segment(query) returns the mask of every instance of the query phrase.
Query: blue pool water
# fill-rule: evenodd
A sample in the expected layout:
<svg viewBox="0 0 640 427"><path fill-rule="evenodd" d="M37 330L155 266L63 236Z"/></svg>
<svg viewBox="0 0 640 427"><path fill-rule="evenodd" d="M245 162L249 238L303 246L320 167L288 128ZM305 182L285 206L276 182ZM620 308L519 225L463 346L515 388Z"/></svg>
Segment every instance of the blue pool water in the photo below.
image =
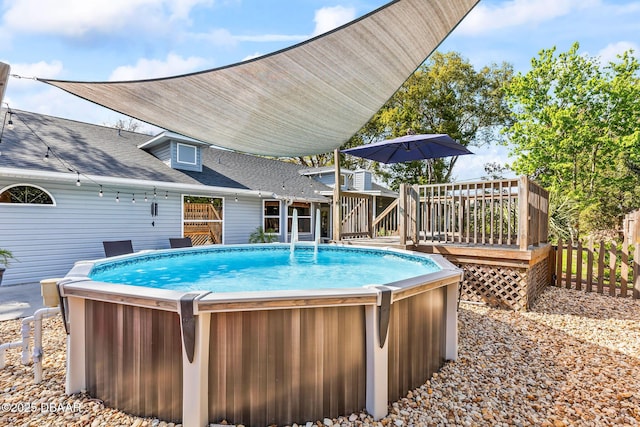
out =
<svg viewBox="0 0 640 427"><path fill-rule="evenodd" d="M287 245L247 247L211 247L200 250L177 250L146 254L121 260L97 262L89 276L95 281L186 291L228 292L359 287L372 284L384 284L426 274L440 270L439 266L427 257L395 253L383 250L321 246L316 257L312 246L296 247L293 257Z"/></svg>

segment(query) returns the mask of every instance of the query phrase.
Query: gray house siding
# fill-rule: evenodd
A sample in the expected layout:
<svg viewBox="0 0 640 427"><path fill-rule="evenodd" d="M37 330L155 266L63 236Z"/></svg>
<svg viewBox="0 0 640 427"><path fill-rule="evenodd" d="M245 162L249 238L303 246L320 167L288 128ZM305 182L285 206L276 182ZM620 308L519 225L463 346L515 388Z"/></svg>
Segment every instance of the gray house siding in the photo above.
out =
<svg viewBox="0 0 640 427"><path fill-rule="evenodd" d="M353 175L353 187L358 190L371 190L371 184L372 182L371 173L367 171L356 171Z"/></svg>
<svg viewBox="0 0 640 427"><path fill-rule="evenodd" d="M161 145L152 148L148 151L156 157L164 162L167 166L171 166L171 148L169 144Z"/></svg>
<svg viewBox="0 0 640 427"><path fill-rule="evenodd" d="M225 196L224 219L224 244L239 244L248 243L250 234L261 224L262 199L245 197L239 196L237 203L233 196Z"/></svg>
<svg viewBox="0 0 640 427"><path fill-rule="evenodd" d="M98 197L98 189L91 185L76 186L45 181L33 180L19 183L37 185L48 191L55 198L56 206L10 205L0 203L0 247L11 250L16 258L5 272L2 285L10 285L34 282L47 278L64 276L77 260L104 258L102 240L132 240L134 250L168 248L168 237L181 236L181 213L180 198L174 193L166 200L158 196L158 216L152 217L150 213L150 201L145 203L142 193L136 194L136 204L130 202L135 189L120 188L120 203L115 202L116 191L106 190L103 198ZM0 188L18 183L0 179Z"/></svg>

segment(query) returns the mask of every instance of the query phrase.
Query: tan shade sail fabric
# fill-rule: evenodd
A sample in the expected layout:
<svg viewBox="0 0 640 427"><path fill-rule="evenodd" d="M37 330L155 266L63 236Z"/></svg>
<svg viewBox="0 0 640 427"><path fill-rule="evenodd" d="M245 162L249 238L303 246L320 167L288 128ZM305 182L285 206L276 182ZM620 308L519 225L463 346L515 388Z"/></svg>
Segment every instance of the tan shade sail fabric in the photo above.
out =
<svg viewBox="0 0 640 427"><path fill-rule="evenodd" d="M75 95L145 122L215 145L247 153L277 156L295 156L326 153L340 146L361 128L382 106L476 4L478 0L398 0L333 31L276 53L230 66L192 74L154 80L114 82L79 82L39 79Z"/></svg>

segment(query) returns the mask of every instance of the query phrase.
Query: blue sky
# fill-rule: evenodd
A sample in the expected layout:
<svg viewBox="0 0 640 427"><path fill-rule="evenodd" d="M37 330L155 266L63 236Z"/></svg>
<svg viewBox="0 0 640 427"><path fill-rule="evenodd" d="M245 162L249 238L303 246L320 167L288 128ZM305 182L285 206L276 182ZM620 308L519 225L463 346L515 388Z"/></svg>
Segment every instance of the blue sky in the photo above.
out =
<svg viewBox="0 0 640 427"><path fill-rule="evenodd" d="M11 72L24 78L10 78L4 99L11 107L100 124L113 124L122 116L74 97L28 77L95 81L140 79L181 74L230 64L286 47L333 28L369 12L387 2L383 0L60 0L2 0L0 10L0 61L11 64ZM441 51L458 51L477 67L505 61L513 64L517 71L527 72L531 60L541 49L557 46L560 51L566 51L574 41L580 42L582 53L600 56L605 63L627 49L640 50L640 0L481 0L477 6L440 46ZM482 164L491 161L508 162L505 147L483 147L471 150L477 154L460 159L456 174L458 181L482 176Z"/></svg>

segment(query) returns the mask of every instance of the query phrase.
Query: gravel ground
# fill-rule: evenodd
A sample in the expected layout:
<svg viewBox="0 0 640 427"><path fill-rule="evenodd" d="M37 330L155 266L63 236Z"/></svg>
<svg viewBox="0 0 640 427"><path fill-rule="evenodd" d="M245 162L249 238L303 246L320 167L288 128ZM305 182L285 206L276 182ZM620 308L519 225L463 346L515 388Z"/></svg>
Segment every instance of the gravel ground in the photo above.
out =
<svg viewBox="0 0 640 427"><path fill-rule="evenodd" d="M640 426L640 300L623 299L556 288L547 288L530 312L521 313L462 303L460 309L459 360L449 363L424 385L390 406L390 416L377 422L363 413L306 424L332 426L429 426L433 425L494 426ZM0 425L33 426L53 425L94 426L160 426L172 425L159 420L138 418L104 406L86 395L65 396L64 391L65 336L59 316L45 321L44 360L44 381L34 386L32 367L20 365L20 350L7 350L7 365L0 373ZM20 320L0 322L0 343L19 340Z"/></svg>

